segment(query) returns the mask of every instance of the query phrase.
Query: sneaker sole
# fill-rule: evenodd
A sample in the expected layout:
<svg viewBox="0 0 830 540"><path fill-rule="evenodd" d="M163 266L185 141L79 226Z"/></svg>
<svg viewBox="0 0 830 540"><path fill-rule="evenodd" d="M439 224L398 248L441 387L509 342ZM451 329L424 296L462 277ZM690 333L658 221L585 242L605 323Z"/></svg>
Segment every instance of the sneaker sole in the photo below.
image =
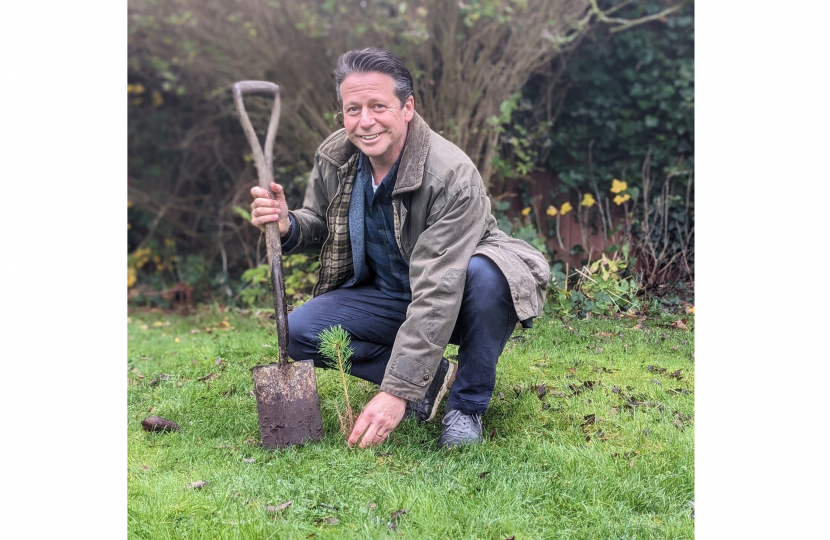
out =
<svg viewBox="0 0 830 540"><path fill-rule="evenodd" d="M452 362L448 362L449 366L443 382L438 392L428 418L423 422L428 422L434 419L441 402L454 382L457 370L457 365Z"/></svg>

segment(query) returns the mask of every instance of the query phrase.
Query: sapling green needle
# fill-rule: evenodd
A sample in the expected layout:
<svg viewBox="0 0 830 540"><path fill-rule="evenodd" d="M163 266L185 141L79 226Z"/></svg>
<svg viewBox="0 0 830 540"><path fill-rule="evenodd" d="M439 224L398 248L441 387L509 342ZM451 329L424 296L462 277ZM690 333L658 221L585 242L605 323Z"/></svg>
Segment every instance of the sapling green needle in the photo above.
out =
<svg viewBox="0 0 830 540"><path fill-rule="evenodd" d="M354 414L350 405L347 381L347 375L351 370L350 358L354 351L350 346L350 338L348 333L339 325L322 331L318 336L320 343L318 350L327 359L327 363L332 369L336 369L340 373L345 399L345 413L341 414L338 407L337 412L343 434L348 437L354 427Z"/></svg>

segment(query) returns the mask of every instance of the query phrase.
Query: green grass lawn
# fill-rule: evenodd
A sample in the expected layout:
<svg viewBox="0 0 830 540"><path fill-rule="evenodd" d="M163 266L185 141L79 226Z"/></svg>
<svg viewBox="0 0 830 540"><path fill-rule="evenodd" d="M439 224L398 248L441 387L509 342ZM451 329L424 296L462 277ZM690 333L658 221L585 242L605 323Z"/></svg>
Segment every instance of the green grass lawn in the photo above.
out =
<svg viewBox="0 0 830 540"><path fill-rule="evenodd" d="M404 420L385 444L372 450L349 449L338 427L335 404L342 403L342 387L336 372L317 370L325 437L318 443L268 453L260 448L251 368L276 359L276 332L267 312L242 314L207 309L186 317L159 312L133 311L128 321L128 525L130 538L364 539L369 538L454 539L643 539L694 538L690 501L694 501L694 315L687 316L688 332L671 327L672 319L650 320L617 319L568 321L540 318L531 330L517 330L500 359L494 398L484 419L486 443L447 451L436 448L444 409L429 425ZM181 432L146 433L140 421L153 414L178 422ZM349 395L358 411L374 394L373 386L352 378ZM187 487L196 480L210 483L200 490ZM277 514L266 507L292 503Z"/></svg>

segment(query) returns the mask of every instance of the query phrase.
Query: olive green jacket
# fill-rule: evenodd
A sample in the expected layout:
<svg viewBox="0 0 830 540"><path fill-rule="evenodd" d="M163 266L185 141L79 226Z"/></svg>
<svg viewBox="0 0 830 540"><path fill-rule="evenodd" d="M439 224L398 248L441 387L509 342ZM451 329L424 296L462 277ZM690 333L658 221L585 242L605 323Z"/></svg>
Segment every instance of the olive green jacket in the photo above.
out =
<svg viewBox="0 0 830 540"><path fill-rule="evenodd" d="M492 259L507 278L518 318L523 321L541 314L550 277L549 265L543 255L524 241L510 237L498 229L481 177L470 159L458 148L431 130L417 112L410 123L393 193L395 232L399 249L410 264L409 273L412 296L406 319L396 337L381 390L409 400L422 399L439 363L456 322L463 293L468 263L475 253ZM328 137L318 149L302 208L291 212L297 223L296 242L291 251L321 247L318 281L312 294L316 296L342 286L354 275L349 231L349 205L355 181L359 153L342 129Z"/></svg>

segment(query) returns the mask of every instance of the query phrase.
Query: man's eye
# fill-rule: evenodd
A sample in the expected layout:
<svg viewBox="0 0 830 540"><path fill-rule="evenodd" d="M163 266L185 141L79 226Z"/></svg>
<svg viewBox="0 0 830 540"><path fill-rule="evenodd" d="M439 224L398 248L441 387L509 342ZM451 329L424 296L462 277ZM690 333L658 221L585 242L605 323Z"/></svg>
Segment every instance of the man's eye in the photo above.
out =
<svg viewBox="0 0 830 540"><path fill-rule="evenodd" d="M384 105L380 104L376 104L373 106L374 110L380 111L381 110L385 110L386 107Z"/></svg>
<svg viewBox="0 0 830 540"><path fill-rule="evenodd" d="M359 108L355 107L350 107L346 109L347 114L355 114L359 112Z"/></svg>

